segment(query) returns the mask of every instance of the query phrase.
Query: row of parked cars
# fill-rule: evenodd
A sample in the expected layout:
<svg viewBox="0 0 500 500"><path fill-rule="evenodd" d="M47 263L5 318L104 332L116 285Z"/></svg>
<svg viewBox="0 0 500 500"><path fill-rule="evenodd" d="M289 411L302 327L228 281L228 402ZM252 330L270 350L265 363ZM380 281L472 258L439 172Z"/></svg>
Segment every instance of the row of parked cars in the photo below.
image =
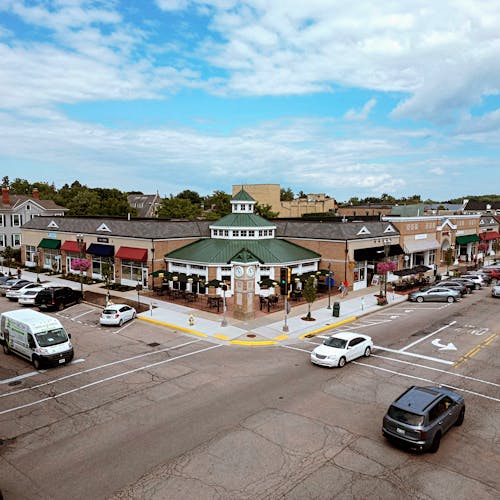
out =
<svg viewBox="0 0 500 500"><path fill-rule="evenodd" d="M67 286L57 286L50 284L46 284L34 283L26 279L14 278L6 276L0 276L0 294L5 296L11 301L17 301L20 305L37 307L41 310L62 310L67 307L74 304L80 303L83 299L81 291ZM136 317L136 309L126 304L108 304L101 314L100 321L100 325L116 325L120 326L124 323L133 319Z"/></svg>
<svg viewBox="0 0 500 500"><path fill-rule="evenodd" d="M496 283L500 281L500 266L492 265L474 271L470 271L460 276L450 277L423 288L417 291L411 292L408 296L408 300L417 302L432 301L442 301L451 303L459 300L465 295L484 286L488 285L493 282L491 293L494 297L500 297L500 286Z"/></svg>

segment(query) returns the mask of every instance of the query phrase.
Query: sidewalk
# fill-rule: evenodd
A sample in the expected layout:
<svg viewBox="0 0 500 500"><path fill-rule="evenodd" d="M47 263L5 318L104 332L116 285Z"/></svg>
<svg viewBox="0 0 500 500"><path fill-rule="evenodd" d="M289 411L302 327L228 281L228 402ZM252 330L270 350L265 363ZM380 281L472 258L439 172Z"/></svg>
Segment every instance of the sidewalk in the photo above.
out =
<svg viewBox="0 0 500 500"><path fill-rule="evenodd" d="M160 300L139 294L139 301L150 306L150 310L137 315L140 320L160 325L199 337L212 339L237 345L272 345L327 332L337 326L351 322L361 316L383 310L392 305L406 301L408 296L388 293L388 306L378 306L375 295L379 290L373 287L351 292L343 299L337 295L330 297L331 308L328 310L328 298L323 298L314 302L311 307L311 316L316 320L312 321L303 320L308 310L308 304L293 306L287 320L288 331L285 331L285 315L283 309L251 321L241 321L227 316L227 326L222 326L223 316ZM80 285L55 277L40 275L40 279L44 282L48 281L75 288ZM121 292L112 291L112 295L134 301L138 300L137 291ZM84 285L84 290L105 294L102 283L94 285ZM340 303L340 312L338 317L332 316L334 300ZM23 270L23 276L35 282L37 274ZM194 325L189 324L190 315L193 315Z"/></svg>

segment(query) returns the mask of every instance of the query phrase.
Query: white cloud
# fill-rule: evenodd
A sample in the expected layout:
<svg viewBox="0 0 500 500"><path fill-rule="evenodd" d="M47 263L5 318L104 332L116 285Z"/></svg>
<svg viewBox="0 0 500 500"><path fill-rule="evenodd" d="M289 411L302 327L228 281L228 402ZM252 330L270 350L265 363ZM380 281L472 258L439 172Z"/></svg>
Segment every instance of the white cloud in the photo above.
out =
<svg viewBox="0 0 500 500"><path fill-rule="evenodd" d="M350 120L366 120L369 114L376 104L376 99L370 99L363 107L359 113L353 109L348 110L344 116L345 119Z"/></svg>
<svg viewBox="0 0 500 500"><path fill-rule="evenodd" d="M445 170L444 169L440 167L436 167L429 170L429 172L436 175L441 176L445 174Z"/></svg>

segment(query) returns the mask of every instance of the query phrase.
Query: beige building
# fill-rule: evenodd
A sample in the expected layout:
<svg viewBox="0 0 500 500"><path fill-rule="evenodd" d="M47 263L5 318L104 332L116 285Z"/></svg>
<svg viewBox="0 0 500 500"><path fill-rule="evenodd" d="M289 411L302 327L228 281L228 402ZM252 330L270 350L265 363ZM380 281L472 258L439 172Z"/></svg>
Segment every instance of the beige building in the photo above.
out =
<svg viewBox="0 0 500 500"><path fill-rule="evenodd" d="M232 194L233 198L242 188L255 199L259 205L269 205L272 211L278 213L278 218L299 218L308 213L316 213L335 212L337 205L335 199L323 193L317 194L308 194L306 198L296 198L290 201L280 201L280 194L281 188L279 184L246 184L242 185L232 185Z"/></svg>

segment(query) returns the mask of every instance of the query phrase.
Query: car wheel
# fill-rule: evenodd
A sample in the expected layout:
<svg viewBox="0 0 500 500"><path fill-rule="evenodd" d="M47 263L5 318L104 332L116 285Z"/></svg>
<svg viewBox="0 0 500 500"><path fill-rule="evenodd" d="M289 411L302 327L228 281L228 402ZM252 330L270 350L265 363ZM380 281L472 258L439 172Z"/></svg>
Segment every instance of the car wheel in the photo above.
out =
<svg viewBox="0 0 500 500"><path fill-rule="evenodd" d="M39 370L40 369L42 365L41 361L37 356L33 357L32 361L33 367L34 365L35 370Z"/></svg>
<svg viewBox="0 0 500 500"><path fill-rule="evenodd" d="M132 319L135 319L136 317L136 312L134 312L132 316Z"/></svg>
<svg viewBox="0 0 500 500"><path fill-rule="evenodd" d="M434 437L432 444L429 450L432 453L436 453L439 449L441 437L441 433L438 431Z"/></svg>
<svg viewBox="0 0 500 500"><path fill-rule="evenodd" d="M346 362L346 361L345 357L342 357L339 359L338 366L339 367L341 368L345 366Z"/></svg>
<svg viewBox="0 0 500 500"><path fill-rule="evenodd" d="M476 283L474 286L474 289L477 289L475 290L479 289L480 285L479 287L479 284Z"/></svg>
<svg viewBox="0 0 500 500"><path fill-rule="evenodd" d="M10 353L11 353L8 345L6 344L8 343L4 343L3 346L3 351L6 355L10 355Z"/></svg>
<svg viewBox="0 0 500 500"><path fill-rule="evenodd" d="M450 296L447 297L447 302L450 303L454 302L455 301L454 297Z"/></svg>
<svg viewBox="0 0 500 500"><path fill-rule="evenodd" d="M457 419L455 423L455 426L461 426L463 423L464 422L465 408L462 408Z"/></svg>
<svg viewBox="0 0 500 500"><path fill-rule="evenodd" d="M82 298L80 297L78 297L76 301L77 304L80 304L82 302Z"/></svg>
<svg viewBox="0 0 500 500"><path fill-rule="evenodd" d="M422 296L418 296L416 299L416 301L420 303L424 302L424 298Z"/></svg>
<svg viewBox="0 0 500 500"><path fill-rule="evenodd" d="M366 348L364 352L364 356L366 357L369 357L371 353L371 350L369 346L367 347Z"/></svg>
<svg viewBox="0 0 500 500"><path fill-rule="evenodd" d="M121 327L123 324L123 319L120 319L118 325Z"/></svg>
<svg viewBox="0 0 500 500"><path fill-rule="evenodd" d="M60 302L57 307L58 310L60 311L64 310L64 306L65 307L63 302Z"/></svg>

